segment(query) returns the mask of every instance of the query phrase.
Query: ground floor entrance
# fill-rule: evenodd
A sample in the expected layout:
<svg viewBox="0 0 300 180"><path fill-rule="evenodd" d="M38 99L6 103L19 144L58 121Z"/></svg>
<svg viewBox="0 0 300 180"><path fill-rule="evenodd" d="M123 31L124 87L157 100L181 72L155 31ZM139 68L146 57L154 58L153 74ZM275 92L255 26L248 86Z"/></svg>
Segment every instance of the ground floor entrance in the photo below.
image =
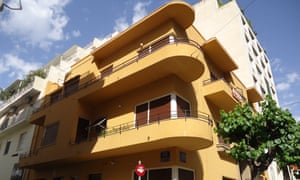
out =
<svg viewBox="0 0 300 180"><path fill-rule="evenodd" d="M189 169L186 169L178 167L167 167L167 168L149 169L146 171L145 175L141 177L141 180L171 180L175 179L182 180L194 180L194 171ZM134 175L134 180L139 180L137 175L134 172L133 177Z"/></svg>

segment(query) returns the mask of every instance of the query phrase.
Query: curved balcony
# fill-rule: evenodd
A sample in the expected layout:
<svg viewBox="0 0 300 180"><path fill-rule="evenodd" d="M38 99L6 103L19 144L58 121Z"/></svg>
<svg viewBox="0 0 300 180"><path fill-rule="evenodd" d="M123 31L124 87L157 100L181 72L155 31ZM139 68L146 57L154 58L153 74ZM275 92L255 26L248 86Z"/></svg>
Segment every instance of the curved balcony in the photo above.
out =
<svg viewBox="0 0 300 180"><path fill-rule="evenodd" d="M64 91L60 91L60 93L56 95L55 102L59 101L66 97L74 94L75 97L81 101L90 103L101 100L113 97L130 90L144 85L164 77L171 75L175 75L186 82L190 82L200 77L204 71L204 63L203 65L204 56L199 44L197 42L187 39L179 39L171 35L170 35L138 51L136 56L117 65L112 65L100 72L100 76L96 77L92 74L85 74L81 79L79 84L69 92L67 96ZM40 106L34 110L35 114L40 111L53 104L51 100L51 96L47 96L41 100L42 102Z"/></svg>
<svg viewBox="0 0 300 180"><path fill-rule="evenodd" d="M224 80L225 79L220 79L214 80L208 79L210 80L205 81L203 87L203 89L204 97L211 102L217 106L221 109L228 111L232 110L236 105L246 100L244 96L239 92L238 88L235 87Z"/></svg>
<svg viewBox="0 0 300 180"><path fill-rule="evenodd" d="M175 75L186 82L190 82L200 77L204 71L203 59L203 54L200 47L197 43L187 39L177 39L173 36L169 36L161 40L146 47L139 51L137 56L118 65L108 67L108 68L102 71L100 77L103 81L102 87L94 88L93 91L88 91L78 94L78 98L81 100L91 102L92 100L112 97L118 94L144 85L166 76L171 75Z"/></svg>
<svg viewBox="0 0 300 180"><path fill-rule="evenodd" d="M132 121L115 126L110 127L102 131L98 136L94 136L78 143L72 141L68 144L61 146L54 145L33 150L30 154L21 156L19 165L22 167L32 167L54 163L53 164L77 161L83 161L95 158L104 158L148 151L158 149L172 147L179 147L191 151L205 148L211 146L213 143L213 136L212 121L207 115L202 113L192 114L188 114L184 115L183 113L180 117L172 117L165 119L158 120L138 126ZM49 156L49 154L55 154L55 156Z"/></svg>

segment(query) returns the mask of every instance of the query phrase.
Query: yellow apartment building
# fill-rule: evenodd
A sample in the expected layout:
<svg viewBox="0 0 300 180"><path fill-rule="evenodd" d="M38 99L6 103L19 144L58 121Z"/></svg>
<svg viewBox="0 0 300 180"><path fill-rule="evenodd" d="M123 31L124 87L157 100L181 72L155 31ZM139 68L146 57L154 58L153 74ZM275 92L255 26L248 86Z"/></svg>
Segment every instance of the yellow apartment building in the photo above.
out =
<svg viewBox="0 0 300 180"><path fill-rule="evenodd" d="M239 103L260 101L262 98L254 88L248 90L231 71L239 68L215 38L205 40L193 26L194 16L193 8L187 3L174 1L163 6L96 49L92 53L73 65L62 86L52 83L48 84L43 102L30 118L30 122L36 126L30 153L20 159L19 167L25 168L25 179L54 180L68 179L75 180L138 180L134 170L140 159L146 168L146 174L140 178L146 180L222 180L240 179L239 164L223 152L229 147L218 138L213 129L219 120L219 112L222 108L227 112Z"/></svg>

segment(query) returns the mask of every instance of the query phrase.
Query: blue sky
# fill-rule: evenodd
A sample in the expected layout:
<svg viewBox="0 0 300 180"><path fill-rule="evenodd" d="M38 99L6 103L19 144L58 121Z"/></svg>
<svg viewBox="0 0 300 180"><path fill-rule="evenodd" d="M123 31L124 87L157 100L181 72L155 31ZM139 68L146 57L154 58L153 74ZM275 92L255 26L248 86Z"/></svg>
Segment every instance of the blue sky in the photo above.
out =
<svg viewBox="0 0 300 180"><path fill-rule="evenodd" d="M0 87L5 88L17 78L22 78L30 71L38 68L45 64L57 55L62 53L74 44L84 47L95 37L100 39L104 39L116 32L120 32L155 9L169 1L167 0L112 0L108 1L94 0L85 1L75 0L53 0L49 1L41 0L22 0L23 7L23 11L10 11L6 9L0 13ZM257 33L259 40L266 51L270 60L272 67L280 103L283 108L289 108L297 120L300 120L300 65L298 52L300 52L300 19L300 0L275 1L259 0L238 0L240 6L251 21L254 29ZM4 0L5 3L16 7L18 0ZM185 0L192 5L200 1L199 0Z"/></svg>

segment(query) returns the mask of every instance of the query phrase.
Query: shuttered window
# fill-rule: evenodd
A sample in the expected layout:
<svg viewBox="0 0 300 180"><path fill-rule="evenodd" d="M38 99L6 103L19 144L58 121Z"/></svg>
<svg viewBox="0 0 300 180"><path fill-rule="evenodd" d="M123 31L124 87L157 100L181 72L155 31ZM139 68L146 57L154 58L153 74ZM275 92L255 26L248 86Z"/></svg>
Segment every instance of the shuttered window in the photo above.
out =
<svg viewBox="0 0 300 180"><path fill-rule="evenodd" d="M189 103L184 100L178 96L176 96L177 108L177 117L189 117L190 115L190 107Z"/></svg>
<svg viewBox="0 0 300 180"><path fill-rule="evenodd" d="M148 103L143 103L145 104L142 104L136 107L136 125L139 126L146 124L147 124L148 120Z"/></svg>
<svg viewBox="0 0 300 180"><path fill-rule="evenodd" d="M161 120L170 119L171 117L171 112L172 114L172 118L183 117L190 117L190 104L186 101L178 96L177 96L173 94L172 95L168 95L136 106L136 116L135 118L136 122L136 126L139 126L147 124L156 122ZM172 97L172 102L176 101L174 105L174 102L171 108L171 99Z"/></svg>
<svg viewBox="0 0 300 180"><path fill-rule="evenodd" d="M151 101L150 104L150 115L149 121L150 123L164 119L169 119L170 117L170 95Z"/></svg>

